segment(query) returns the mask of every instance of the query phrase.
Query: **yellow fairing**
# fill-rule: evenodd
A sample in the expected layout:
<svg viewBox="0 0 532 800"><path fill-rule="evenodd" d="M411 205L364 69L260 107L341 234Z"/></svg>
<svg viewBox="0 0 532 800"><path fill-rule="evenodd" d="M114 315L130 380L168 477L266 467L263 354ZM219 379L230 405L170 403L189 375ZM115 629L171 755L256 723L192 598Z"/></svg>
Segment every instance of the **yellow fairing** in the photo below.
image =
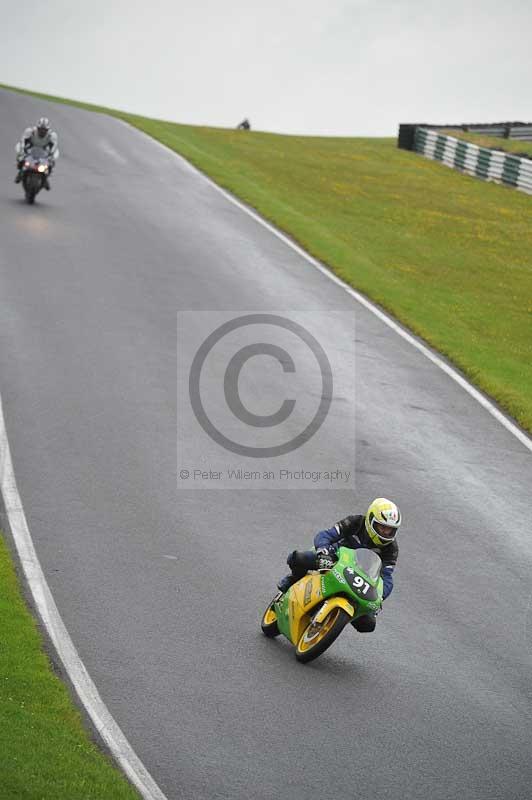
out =
<svg viewBox="0 0 532 800"><path fill-rule="evenodd" d="M311 611L318 603L322 601L321 582L321 575L318 573L310 573L293 585L290 593L289 612L290 638L293 644L297 644L309 621Z"/></svg>
<svg viewBox="0 0 532 800"><path fill-rule="evenodd" d="M290 638L293 644L297 645L309 623L311 614L315 607L323 601L321 586L321 575L317 573L310 573L295 584L292 588L290 595L289 612ZM344 597L333 597L326 601L316 617L317 621L322 622L335 606L342 608L352 617L355 613L353 607Z"/></svg>

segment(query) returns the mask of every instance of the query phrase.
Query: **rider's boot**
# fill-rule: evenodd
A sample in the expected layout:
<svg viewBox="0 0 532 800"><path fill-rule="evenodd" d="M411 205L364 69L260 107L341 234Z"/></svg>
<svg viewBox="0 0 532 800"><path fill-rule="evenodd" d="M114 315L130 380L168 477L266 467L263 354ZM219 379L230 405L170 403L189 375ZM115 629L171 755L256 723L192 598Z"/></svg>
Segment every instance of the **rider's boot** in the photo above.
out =
<svg viewBox="0 0 532 800"><path fill-rule="evenodd" d="M358 618L356 621L351 622L352 626L360 633L367 632L374 632L376 625L376 614L368 614Z"/></svg>
<svg viewBox="0 0 532 800"><path fill-rule="evenodd" d="M22 170L19 170L14 180L15 183L17 184L21 182L22 178Z"/></svg>
<svg viewBox="0 0 532 800"><path fill-rule="evenodd" d="M278 581L277 586L280 591L284 593L296 582L297 582L297 578L293 574L289 574L282 578Z"/></svg>
<svg viewBox="0 0 532 800"><path fill-rule="evenodd" d="M44 188L48 191L50 191L50 186L49 181L47 176L44 176L43 180L43 184Z"/></svg>

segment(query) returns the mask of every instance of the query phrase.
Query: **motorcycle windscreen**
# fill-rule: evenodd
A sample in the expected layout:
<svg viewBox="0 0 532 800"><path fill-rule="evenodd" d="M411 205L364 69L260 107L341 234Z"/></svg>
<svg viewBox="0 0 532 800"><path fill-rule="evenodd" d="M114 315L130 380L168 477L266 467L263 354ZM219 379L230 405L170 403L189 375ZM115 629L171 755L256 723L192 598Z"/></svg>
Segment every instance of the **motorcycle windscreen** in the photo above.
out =
<svg viewBox="0 0 532 800"><path fill-rule="evenodd" d="M34 147L29 151L29 155L35 160L48 160L48 154L46 150L42 148L38 147Z"/></svg>
<svg viewBox="0 0 532 800"><path fill-rule="evenodd" d="M376 581L379 577L381 572L382 564L381 559L376 552L364 548L355 550L357 565L364 574L372 581Z"/></svg>

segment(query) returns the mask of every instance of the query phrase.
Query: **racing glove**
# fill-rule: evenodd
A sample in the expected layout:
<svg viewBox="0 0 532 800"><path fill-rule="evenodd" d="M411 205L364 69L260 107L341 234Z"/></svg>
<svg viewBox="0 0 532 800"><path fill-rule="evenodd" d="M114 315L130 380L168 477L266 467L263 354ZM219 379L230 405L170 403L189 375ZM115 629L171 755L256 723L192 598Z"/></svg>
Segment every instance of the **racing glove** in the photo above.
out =
<svg viewBox="0 0 532 800"><path fill-rule="evenodd" d="M323 547L316 550L316 562L318 570L323 569L329 569L333 566L337 559L334 554L327 547Z"/></svg>

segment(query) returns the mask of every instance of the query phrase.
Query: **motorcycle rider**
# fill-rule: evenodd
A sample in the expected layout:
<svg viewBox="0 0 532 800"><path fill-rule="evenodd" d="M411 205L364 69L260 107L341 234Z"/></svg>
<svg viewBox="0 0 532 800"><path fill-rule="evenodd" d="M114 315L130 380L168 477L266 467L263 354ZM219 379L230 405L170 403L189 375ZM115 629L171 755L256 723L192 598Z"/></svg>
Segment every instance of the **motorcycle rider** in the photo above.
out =
<svg viewBox="0 0 532 800"><path fill-rule="evenodd" d="M49 120L45 117L41 117L38 121L36 126L26 128L21 139L16 145L17 159L17 174L15 178L15 183L19 183L22 179L24 159L27 154L34 147L38 147L43 149L48 153L49 167L49 173L44 178L43 184L46 190L50 190L49 178L59 154L58 145L58 137L55 131L52 130Z"/></svg>
<svg viewBox="0 0 532 800"><path fill-rule="evenodd" d="M336 552L339 546L355 549L367 548L376 552L382 560L383 600L389 596L393 588L393 574L398 558L398 547L396 535L402 521L400 511L396 504L385 498L376 498L370 505L365 515L351 515L344 518L331 528L318 532L314 539L314 550L306 551L292 551L286 560L292 572L278 582L278 588L283 594L310 570L332 568L337 559ZM351 624L360 632L371 632L375 629L377 612L360 617Z"/></svg>

